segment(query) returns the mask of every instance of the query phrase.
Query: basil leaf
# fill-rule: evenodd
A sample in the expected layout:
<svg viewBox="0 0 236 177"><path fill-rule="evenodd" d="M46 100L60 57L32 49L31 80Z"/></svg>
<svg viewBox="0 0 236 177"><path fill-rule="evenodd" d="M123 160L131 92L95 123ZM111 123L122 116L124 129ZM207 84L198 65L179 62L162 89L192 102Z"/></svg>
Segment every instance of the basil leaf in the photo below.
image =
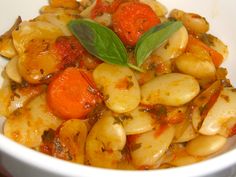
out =
<svg viewBox="0 0 236 177"><path fill-rule="evenodd" d="M128 66L128 55L126 49L123 44L119 38L113 31L106 27L90 20L80 19L76 20L74 20L69 22L68 26L70 30L80 42L89 53L95 56L103 61L111 64L115 64L124 66Z"/></svg>
<svg viewBox="0 0 236 177"><path fill-rule="evenodd" d="M140 67L148 56L152 53L153 50L161 46L164 42L170 38L172 34L179 30L182 26L183 25L182 22L178 21L167 21L169 22L165 22L152 28L143 34L138 41L135 48L135 53L137 65Z"/></svg>
<svg viewBox="0 0 236 177"><path fill-rule="evenodd" d="M140 45L144 39L153 33L162 29L168 26L174 22L172 21L168 21L161 24L162 25L157 25L153 27L147 31L143 34L142 35L138 41L135 48L135 54L137 50Z"/></svg>

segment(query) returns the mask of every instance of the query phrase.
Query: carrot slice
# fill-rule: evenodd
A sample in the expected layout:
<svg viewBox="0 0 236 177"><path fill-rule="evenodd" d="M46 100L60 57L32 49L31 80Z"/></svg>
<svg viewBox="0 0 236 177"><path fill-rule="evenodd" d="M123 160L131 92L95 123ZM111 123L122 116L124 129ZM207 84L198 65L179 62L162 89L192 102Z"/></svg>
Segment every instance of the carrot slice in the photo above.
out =
<svg viewBox="0 0 236 177"><path fill-rule="evenodd" d="M54 114L62 118L67 119L78 118L82 118L86 116L92 109L96 103L98 99L96 90L94 86L93 82L86 72L78 68L69 67L53 79L48 88L47 93L47 101L49 106Z"/></svg>
<svg viewBox="0 0 236 177"><path fill-rule="evenodd" d="M145 4L137 2L125 2L127 3L122 3L114 13L112 17L112 21L114 30L123 42L125 45L133 47L136 43L142 34L152 27L160 23L160 20L153 10L152 11L151 7Z"/></svg>
<svg viewBox="0 0 236 177"><path fill-rule="evenodd" d="M186 51L187 50L188 52L188 50L192 45L196 45L207 51L211 57L213 62L216 67L219 67L223 61L224 58L223 57L221 54L212 48L208 46L204 43L198 39L194 37L191 35L189 35L188 43Z"/></svg>

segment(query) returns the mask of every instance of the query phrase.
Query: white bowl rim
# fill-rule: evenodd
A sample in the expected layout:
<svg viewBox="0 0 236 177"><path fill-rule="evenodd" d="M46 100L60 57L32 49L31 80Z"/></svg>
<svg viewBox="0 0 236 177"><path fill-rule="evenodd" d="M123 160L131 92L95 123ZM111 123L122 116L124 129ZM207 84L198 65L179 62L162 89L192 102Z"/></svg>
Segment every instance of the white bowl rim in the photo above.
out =
<svg viewBox="0 0 236 177"><path fill-rule="evenodd" d="M94 167L83 165L73 163L58 159L42 153L38 152L15 142L0 134L0 151L1 151L14 158L29 165L44 171L61 176L73 176L90 177L101 173L103 177L119 177L117 176L142 177L146 175L150 177L154 176L163 177L168 177L173 175L177 176L189 173L193 176L200 176L208 174L212 174L218 171L228 168L236 163L234 158L236 154L236 149L230 151L223 154L207 160L194 164L181 167L177 167L168 169L146 170L137 170L139 171L131 170L117 170L101 168ZM47 163L47 165L44 164Z"/></svg>

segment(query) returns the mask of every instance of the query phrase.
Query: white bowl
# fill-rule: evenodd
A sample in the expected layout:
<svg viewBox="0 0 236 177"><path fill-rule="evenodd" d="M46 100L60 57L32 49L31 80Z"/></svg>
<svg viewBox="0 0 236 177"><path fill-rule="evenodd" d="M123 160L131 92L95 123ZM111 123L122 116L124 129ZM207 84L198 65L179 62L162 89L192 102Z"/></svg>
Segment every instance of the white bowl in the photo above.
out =
<svg viewBox="0 0 236 177"><path fill-rule="evenodd" d="M230 147L227 151L211 159L195 164L187 166L169 169L145 171L128 171L103 169L75 164L61 160L39 153L14 142L0 134L0 162L3 166L13 177L58 177L63 176L92 177L96 176L109 177L128 177L169 177L173 176L190 177L204 177L208 176L221 177L233 177L236 173L236 148L236 138L232 138L229 143ZM235 19L236 13L235 8L236 4L235 0L185 0L160 0L169 10L176 8L198 13L207 18L210 23L211 28L210 32L224 41L229 47L229 58L224 62L224 66L228 68L230 78L234 86L236 86L236 34L235 36L236 26ZM0 0L0 35L11 26L18 15L20 15L25 20L33 18L38 14L38 11L41 6L47 4L47 0L6 0L8 1ZM4 68L5 62L2 58L0 61L0 69Z"/></svg>

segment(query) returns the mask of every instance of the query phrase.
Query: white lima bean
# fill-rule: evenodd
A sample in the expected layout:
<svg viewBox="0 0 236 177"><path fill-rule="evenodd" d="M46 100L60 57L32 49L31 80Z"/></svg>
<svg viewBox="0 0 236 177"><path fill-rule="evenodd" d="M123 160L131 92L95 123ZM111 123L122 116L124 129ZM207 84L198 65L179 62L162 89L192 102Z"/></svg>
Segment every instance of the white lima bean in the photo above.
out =
<svg viewBox="0 0 236 177"><path fill-rule="evenodd" d="M84 18L88 18L91 17L91 13L93 8L95 7L96 3L96 1L93 1L93 3L83 10L80 14L80 16Z"/></svg>
<svg viewBox="0 0 236 177"><path fill-rule="evenodd" d="M12 31L13 31L18 28L18 26L21 22L22 21L20 16L19 15L15 22L13 26L10 29L0 36L0 56L2 56L6 58L10 59L16 56L17 54L17 53L14 46L12 38Z"/></svg>
<svg viewBox="0 0 236 177"><path fill-rule="evenodd" d="M192 100L199 92L200 90L199 85L197 81L194 77L188 75L177 73L169 73L171 74L167 74L157 77L150 81L144 84L141 88L141 103L149 105L161 104L171 106L180 106L185 104Z"/></svg>
<svg viewBox="0 0 236 177"><path fill-rule="evenodd" d="M40 10L40 15L33 20L40 21L45 21L50 23L56 26L61 29L65 36L69 36L72 35L72 34L68 28L67 25L70 21L78 18L78 13L79 15L80 11L78 8L74 9L68 8L60 8L49 6L43 6Z"/></svg>
<svg viewBox="0 0 236 177"><path fill-rule="evenodd" d="M226 45L218 38L217 37L210 34L205 34L204 36L203 34L202 40L210 47L214 49L222 55L224 59L227 58L228 54L228 49L227 45Z"/></svg>
<svg viewBox="0 0 236 177"><path fill-rule="evenodd" d="M41 15L36 18L37 21L43 21L48 22L54 25L56 26L54 27L57 27L62 31L65 36L71 36L72 34L68 28L67 27L67 23L71 20L76 19L72 17L74 16L72 14L71 16L64 14L56 14L50 13L46 13ZM66 20L61 20L64 19Z"/></svg>
<svg viewBox="0 0 236 177"><path fill-rule="evenodd" d="M197 162L201 160L200 159L196 157L190 155L186 152L179 152L181 153L177 153L172 161L168 163L174 166L183 166L192 164Z"/></svg>
<svg viewBox="0 0 236 177"><path fill-rule="evenodd" d="M19 58L15 57L13 58L7 63L6 68L6 73L10 79L18 83L21 83L22 79L22 78L18 70L18 59Z"/></svg>
<svg viewBox="0 0 236 177"><path fill-rule="evenodd" d="M105 26L111 26L112 22L112 15L108 13L105 13L100 16L96 16L98 17L94 18L94 22L95 20L96 22L101 24Z"/></svg>
<svg viewBox="0 0 236 177"><path fill-rule="evenodd" d="M53 149L54 151L53 156L61 158L63 153L65 154L63 159L71 161L78 163L84 164L85 158L85 144L88 131L86 124L83 120L77 119L71 119L62 123L58 129L55 137L53 141L54 143ZM62 146L58 146L59 143Z"/></svg>
<svg viewBox="0 0 236 177"><path fill-rule="evenodd" d="M164 43L161 47L157 48L153 53L153 54L158 56L162 58L164 60L168 60L177 57L183 53L187 45L188 41L188 33L185 27L184 26L182 27L170 37L168 41Z"/></svg>
<svg viewBox="0 0 236 177"><path fill-rule="evenodd" d="M192 33L197 34L201 34L206 33L209 29L209 24L204 17L201 16L197 14L193 13L187 13L183 11L176 9L175 9L171 11L170 16L172 18L179 20L181 20L186 28Z"/></svg>
<svg viewBox="0 0 236 177"><path fill-rule="evenodd" d="M20 54L24 53L28 44L31 40L38 39L55 39L59 36L63 35L63 32L56 26L48 22L42 21L33 21L29 22L25 21L19 25L19 29L12 32L13 42L16 49L19 54Z"/></svg>
<svg viewBox="0 0 236 177"><path fill-rule="evenodd" d="M175 64L178 70L182 73L188 74L191 75L196 78L201 79L213 79L215 78L216 70L215 66L211 59L210 60L203 58L201 58L191 53L186 53L181 55L175 59Z"/></svg>
<svg viewBox="0 0 236 177"><path fill-rule="evenodd" d="M190 155L197 156L207 156L217 152L218 151L225 145L227 140L225 137L218 135L207 136L203 135L199 135L198 137L188 142L186 146L186 150Z"/></svg>
<svg viewBox="0 0 236 177"><path fill-rule="evenodd" d="M93 76L94 80L98 87L102 92L105 99L105 103L108 108L115 112L120 113L128 112L135 109L138 105L140 101L140 89L137 81L132 70L127 67L123 67L121 66L104 63L96 67L93 73Z"/></svg>
<svg viewBox="0 0 236 177"><path fill-rule="evenodd" d="M50 50L44 51L46 46L53 46L53 41L49 41L42 39L35 39L37 40L32 40L30 45L28 47L30 52L20 55L18 61L18 66L19 72L23 79L30 83L34 84L38 84L44 81L44 78L53 73L54 73L59 70L58 63L59 65L59 61L55 54L53 54L52 47L48 47L49 49Z"/></svg>
<svg viewBox="0 0 236 177"><path fill-rule="evenodd" d="M41 7L40 10L40 14L44 14L49 13L53 14L58 15L59 18L61 14L62 15L67 15L69 19L70 18L75 17L77 16L78 18L78 14L80 10L77 8L60 8L52 6L46 6L48 5ZM63 20L63 21L67 19L68 18L63 19L65 18L60 19ZM84 3L83 6L85 6ZM82 6L82 1L81 4ZM88 4L87 5L88 7Z"/></svg>
<svg viewBox="0 0 236 177"><path fill-rule="evenodd" d="M124 129L120 121L117 121L110 111L106 111L103 115L94 125L87 136L85 152L86 150L86 157L89 163L93 166L109 168L117 168L117 167L119 163L122 159L122 155L121 151L124 147L126 143L126 134Z"/></svg>
<svg viewBox="0 0 236 177"><path fill-rule="evenodd" d="M9 109L8 109L10 102L12 98L13 93L12 92L10 80L7 75L6 72L2 71L1 70L0 68L1 74L2 72L2 76L4 79L0 89L0 114L3 116L8 116L9 114Z"/></svg>
<svg viewBox="0 0 236 177"><path fill-rule="evenodd" d="M190 118L185 118L185 120L180 123L175 125L175 133L174 142L177 143L185 142L189 141L193 139L198 135L195 131L191 122L189 119Z"/></svg>
<svg viewBox="0 0 236 177"><path fill-rule="evenodd" d="M164 5L159 2L155 0L140 0L140 2L145 4L149 5L156 14L158 17L162 17L164 16L168 13L167 9Z"/></svg>
<svg viewBox="0 0 236 177"><path fill-rule="evenodd" d="M59 62L57 58L53 49L52 45L58 36L64 35L60 28L48 22L42 21L32 21L30 22L23 22L19 25L19 29L12 32L12 34L14 45L19 55L18 62L18 66L19 72L23 79L31 83L36 83L34 84L40 83L43 78L48 75L58 70L58 66Z"/></svg>
<svg viewBox="0 0 236 177"><path fill-rule="evenodd" d="M4 37L0 36L0 55L6 58L9 58L10 59L16 56L17 55L13 42L11 37Z"/></svg>
<svg viewBox="0 0 236 177"><path fill-rule="evenodd" d="M45 131L51 128L55 130L61 123L61 119L60 119L56 117L50 112L46 102L46 95L43 93L35 98L30 102L23 108L15 111L9 116L4 125L3 131L5 136L6 136L19 143L32 148L38 147L42 142L42 136L44 132Z"/></svg>
<svg viewBox="0 0 236 177"><path fill-rule="evenodd" d="M23 107L24 106L35 97L38 95L40 95L44 90L45 92L46 86L40 85L35 85L37 86L24 87L15 89L12 93L11 99L9 105L8 104L8 109L9 113L11 113L18 109Z"/></svg>
<svg viewBox="0 0 236 177"><path fill-rule="evenodd" d="M151 130L154 128L156 120L153 118L152 117L149 112L144 112L142 109L142 107L137 107L136 109L130 112L129 113L129 114L122 122L123 125L127 135L137 134L146 132Z"/></svg>
<svg viewBox="0 0 236 177"><path fill-rule="evenodd" d="M220 95L215 103L208 113L204 120L200 129L199 130L200 133L206 135L211 135L220 134L226 136L228 136L231 132L232 127L236 124L236 94L235 89L231 88L225 88L221 91Z"/></svg>
<svg viewBox="0 0 236 177"><path fill-rule="evenodd" d="M138 136L131 141L130 148L132 161L135 166L139 168L143 167L154 168L159 165L160 165L159 162L161 158L167 150L172 141L175 132L173 126L168 126L167 124L165 128L161 127L164 125L160 125L162 126L155 128L157 129L141 134L135 135L133 136Z"/></svg>
<svg viewBox="0 0 236 177"><path fill-rule="evenodd" d="M193 124L194 129L198 131L201 127L205 117L206 113L208 113L208 112L211 107L207 106L208 103L212 97L215 97L220 94L220 93L222 89L222 84L220 80L216 81L203 91L192 101L190 106L188 108L188 112L191 114L189 114L192 121L192 126ZM203 109L206 108L208 109Z"/></svg>

